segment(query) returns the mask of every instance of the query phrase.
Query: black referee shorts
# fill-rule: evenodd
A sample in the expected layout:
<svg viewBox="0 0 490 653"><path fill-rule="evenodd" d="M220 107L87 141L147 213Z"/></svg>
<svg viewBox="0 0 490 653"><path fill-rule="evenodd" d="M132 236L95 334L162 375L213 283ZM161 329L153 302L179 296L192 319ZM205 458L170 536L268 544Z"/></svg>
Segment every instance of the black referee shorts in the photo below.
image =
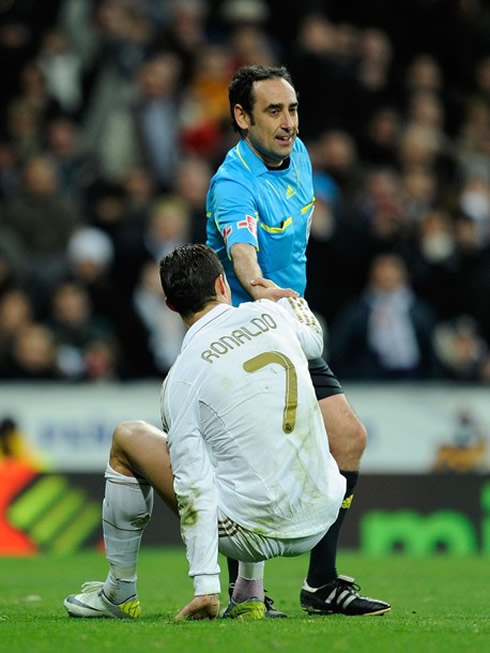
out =
<svg viewBox="0 0 490 653"><path fill-rule="evenodd" d="M310 374L318 400L320 400L334 395L343 394L343 390L338 380L323 358L317 358L308 361Z"/></svg>

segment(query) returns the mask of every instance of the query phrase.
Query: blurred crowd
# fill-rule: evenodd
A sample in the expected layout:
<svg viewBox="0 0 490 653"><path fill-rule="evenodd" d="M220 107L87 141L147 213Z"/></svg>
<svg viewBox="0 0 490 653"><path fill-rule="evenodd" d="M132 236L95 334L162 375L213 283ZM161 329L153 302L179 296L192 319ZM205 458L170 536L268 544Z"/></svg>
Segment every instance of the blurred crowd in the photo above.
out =
<svg viewBox="0 0 490 653"><path fill-rule="evenodd" d="M490 8L484 0L414 0L395 9L389 0L349 1L239 0L0 0L0 380L125 380L164 376L179 350L183 334L181 320L164 306L158 275L158 260L177 245L205 240L205 199L209 180L235 138L230 127L227 87L233 72L243 63L284 64L289 68L300 97L300 131L314 162L316 206L308 254L308 300L325 324L326 357L341 380L445 379L490 384Z"/></svg>

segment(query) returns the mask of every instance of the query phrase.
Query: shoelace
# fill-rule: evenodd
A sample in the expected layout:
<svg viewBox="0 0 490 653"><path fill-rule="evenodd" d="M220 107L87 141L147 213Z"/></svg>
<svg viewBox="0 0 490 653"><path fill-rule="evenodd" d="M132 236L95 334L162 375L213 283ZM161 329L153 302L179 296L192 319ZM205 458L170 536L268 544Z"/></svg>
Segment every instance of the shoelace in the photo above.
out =
<svg viewBox="0 0 490 653"><path fill-rule="evenodd" d="M348 581L341 578L337 578L335 582L336 582L336 591L335 596L337 597L340 592L346 590L354 594L358 595L360 590L360 586L353 581Z"/></svg>
<svg viewBox="0 0 490 653"><path fill-rule="evenodd" d="M267 610L272 608L274 604L274 600L270 597L266 595L264 595L264 603ZM263 591L266 592L266 590Z"/></svg>

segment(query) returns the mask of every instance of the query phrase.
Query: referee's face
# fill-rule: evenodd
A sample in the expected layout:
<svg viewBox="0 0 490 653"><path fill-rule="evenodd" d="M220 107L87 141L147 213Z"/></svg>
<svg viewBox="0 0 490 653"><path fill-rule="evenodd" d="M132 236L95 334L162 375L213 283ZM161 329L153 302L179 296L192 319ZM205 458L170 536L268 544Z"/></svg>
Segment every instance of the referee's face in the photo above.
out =
<svg viewBox="0 0 490 653"><path fill-rule="evenodd" d="M298 130L298 102L294 88L285 80L281 78L276 78L254 82L253 87L253 94L255 100L251 114L242 111L243 128L248 130L246 140L267 166L278 167L291 153Z"/></svg>

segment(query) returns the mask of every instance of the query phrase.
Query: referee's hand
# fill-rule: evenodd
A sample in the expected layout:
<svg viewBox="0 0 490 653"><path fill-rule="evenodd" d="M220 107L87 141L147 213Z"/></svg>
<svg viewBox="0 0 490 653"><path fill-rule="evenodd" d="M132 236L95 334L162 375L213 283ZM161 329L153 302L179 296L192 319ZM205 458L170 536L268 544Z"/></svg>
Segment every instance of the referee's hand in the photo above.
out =
<svg viewBox="0 0 490 653"><path fill-rule="evenodd" d="M253 295L254 300L261 299L268 299L273 301L277 301L282 298L287 297L299 297L299 293L289 288L283 288L278 286L273 281L266 279L260 277L251 281L250 285L254 288Z"/></svg>

